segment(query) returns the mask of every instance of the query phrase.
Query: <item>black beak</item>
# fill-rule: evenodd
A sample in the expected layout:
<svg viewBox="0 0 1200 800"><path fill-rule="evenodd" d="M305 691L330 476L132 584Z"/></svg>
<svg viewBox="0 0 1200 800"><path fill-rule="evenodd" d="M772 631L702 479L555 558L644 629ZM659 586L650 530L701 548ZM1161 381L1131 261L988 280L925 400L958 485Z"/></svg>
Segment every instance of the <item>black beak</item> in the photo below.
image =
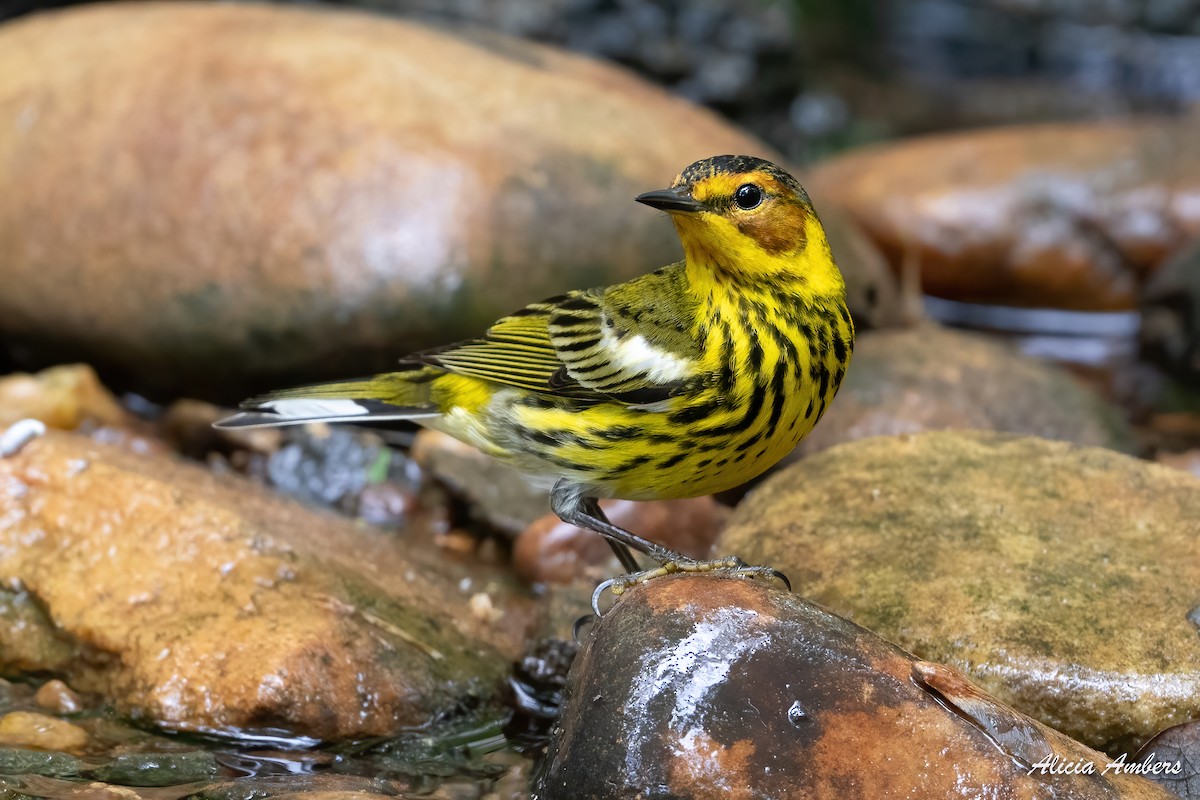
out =
<svg viewBox="0 0 1200 800"><path fill-rule="evenodd" d="M653 191L638 195L635 200L651 207L671 212L697 212L702 210L703 206L691 197L685 188L680 187Z"/></svg>

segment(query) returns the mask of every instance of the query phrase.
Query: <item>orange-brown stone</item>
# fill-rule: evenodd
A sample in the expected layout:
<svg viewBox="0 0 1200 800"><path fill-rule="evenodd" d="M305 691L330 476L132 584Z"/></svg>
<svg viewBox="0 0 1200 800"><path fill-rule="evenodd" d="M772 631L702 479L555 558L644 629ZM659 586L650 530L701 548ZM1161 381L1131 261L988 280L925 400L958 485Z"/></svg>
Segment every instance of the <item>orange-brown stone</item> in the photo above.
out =
<svg viewBox="0 0 1200 800"><path fill-rule="evenodd" d="M936 296L975 302L1097 310L1133 308L1139 285L1163 259L1200 230L1200 117L1191 119L1042 125L930 136L848 153L813 169L807 177L814 192L847 208L883 248L897 270L909 264L919 268L925 290Z"/></svg>
<svg viewBox="0 0 1200 800"><path fill-rule="evenodd" d="M323 739L361 738L398 732L456 706L465 695L494 692L521 651L534 617L534 604L496 570L456 566L445 554L280 498L256 486L162 456L138 456L73 435L51 432L0 461L0 581L36 603L0 602L0 670L57 671L80 691L99 693L123 713L176 730L211 731L276 728ZM473 613L472 605L486 602L488 614Z"/></svg>
<svg viewBox="0 0 1200 800"><path fill-rule="evenodd" d="M990 698L948 667L918 660L870 632L798 596L757 582L709 575L681 575L656 579L627 591L591 631L570 673L567 703L536 794L546 800L645 798L647 786L663 797L772 799L807 798L966 797L1027 798L1169 798L1169 792L1135 775L1102 774L1110 759ZM1033 767L1051 757L1070 764L1090 764L1096 775L1054 774Z"/></svg>

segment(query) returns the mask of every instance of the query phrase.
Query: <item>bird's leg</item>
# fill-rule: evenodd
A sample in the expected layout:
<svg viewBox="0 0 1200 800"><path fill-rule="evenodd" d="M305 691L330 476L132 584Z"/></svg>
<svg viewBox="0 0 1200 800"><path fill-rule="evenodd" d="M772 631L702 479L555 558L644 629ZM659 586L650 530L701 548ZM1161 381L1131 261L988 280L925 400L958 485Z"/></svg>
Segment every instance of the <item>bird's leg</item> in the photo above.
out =
<svg viewBox="0 0 1200 800"><path fill-rule="evenodd" d="M593 610L600 616L599 599L605 590L610 590L617 596L629 587L663 575L679 572L727 571L740 576L780 581L790 590L790 582L782 572L767 566L751 566L735 556L708 560L694 559L655 543L612 524L606 517L597 500L584 496L579 486L561 479L551 492L551 508L564 521L598 533L607 539L628 574L602 582L593 595ZM658 563L659 567L641 571L629 548L640 551Z"/></svg>
<svg viewBox="0 0 1200 800"><path fill-rule="evenodd" d="M601 534L609 543L624 569L636 574L642 569L629 549L640 551L659 563L687 558L682 555L612 524L607 518L596 500L582 495L578 486L566 481L560 480L551 492L551 508L558 517L568 523Z"/></svg>

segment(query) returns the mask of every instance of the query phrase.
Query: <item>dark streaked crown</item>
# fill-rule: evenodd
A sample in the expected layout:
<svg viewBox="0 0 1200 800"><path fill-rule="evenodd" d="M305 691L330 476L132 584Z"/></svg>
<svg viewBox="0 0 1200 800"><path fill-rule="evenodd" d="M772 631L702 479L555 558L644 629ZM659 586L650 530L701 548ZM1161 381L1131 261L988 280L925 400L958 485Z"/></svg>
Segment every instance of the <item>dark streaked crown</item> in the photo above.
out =
<svg viewBox="0 0 1200 800"><path fill-rule="evenodd" d="M808 195L802 186L791 174L769 161L758 157L746 155L719 155L697 161L685 168L675 181L673 186L692 185L701 180L720 174L740 174L758 171L769 175L792 190L805 202L809 202Z"/></svg>

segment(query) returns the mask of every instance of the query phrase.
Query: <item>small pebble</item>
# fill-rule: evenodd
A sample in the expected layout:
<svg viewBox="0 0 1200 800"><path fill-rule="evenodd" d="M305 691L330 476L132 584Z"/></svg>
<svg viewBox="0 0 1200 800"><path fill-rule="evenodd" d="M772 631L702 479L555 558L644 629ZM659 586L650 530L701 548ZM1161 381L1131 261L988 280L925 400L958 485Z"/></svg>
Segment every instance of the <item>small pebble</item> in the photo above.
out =
<svg viewBox="0 0 1200 800"><path fill-rule="evenodd" d="M69 722L35 712L15 711L0 717L0 744L11 746L74 753L81 751L89 741L88 733L83 729Z"/></svg>
<svg viewBox="0 0 1200 800"><path fill-rule="evenodd" d="M70 714L80 711L83 706L81 699L73 690L60 680L55 679L47 682L40 687L35 695L35 702L42 708L53 713L61 715Z"/></svg>
<svg viewBox="0 0 1200 800"><path fill-rule="evenodd" d="M490 596L485 592L480 592L471 596L468 602L471 613L482 622L490 624L496 622L504 616L503 610L495 607Z"/></svg>

